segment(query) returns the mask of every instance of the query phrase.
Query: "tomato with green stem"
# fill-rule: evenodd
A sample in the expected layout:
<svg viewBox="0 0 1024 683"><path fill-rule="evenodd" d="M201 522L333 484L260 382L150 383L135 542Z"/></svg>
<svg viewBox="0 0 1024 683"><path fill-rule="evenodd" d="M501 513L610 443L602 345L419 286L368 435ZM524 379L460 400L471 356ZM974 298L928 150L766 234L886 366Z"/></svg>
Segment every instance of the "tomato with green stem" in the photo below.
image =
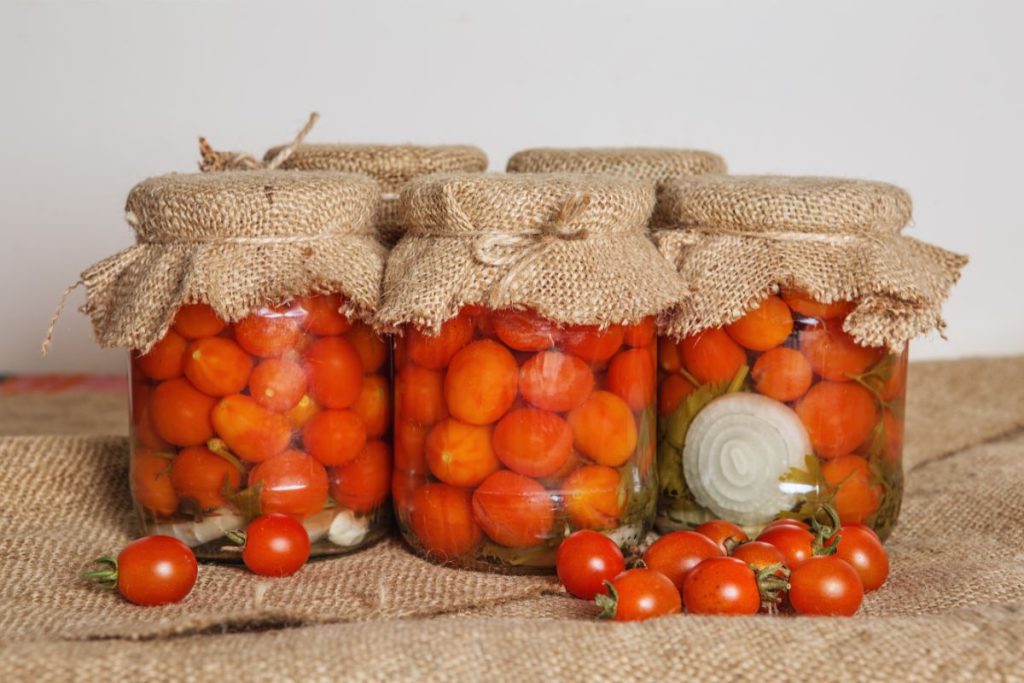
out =
<svg viewBox="0 0 1024 683"><path fill-rule="evenodd" d="M695 614L750 615L757 613L763 604L777 602L778 592L787 588L785 578L775 575L782 565L773 565L756 571L744 561L731 557L714 557L705 560L696 566L686 577L682 591L683 602L688 612Z"/></svg>
<svg viewBox="0 0 1024 683"><path fill-rule="evenodd" d="M805 615L830 616L851 616L858 611L863 600L864 588L857 571L846 561L836 555L812 556L791 570L789 599L796 614Z"/></svg>
<svg viewBox="0 0 1024 683"><path fill-rule="evenodd" d="M639 621L681 612L682 604L680 595L672 581L659 572L644 567L625 571L614 579L605 583L606 592L595 596L595 602L603 609L599 617L620 621Z"/></svg>
<svg viewBox="0 0 1024 683"><path fill-rule="evenodd" d="M189 594L196 581L198 569L194 553L190 548L179 540L169 536L157 535L142 538L130 543L122 549L116 558L105 556L95 560L105 568L83 574L86 578L91 579L108 588L116 588L123 597L135 604L143 606L154 606L179 602Z"/></svg>
<svg viewBox="0 0 1024 683"><path fill-rule="evenodd" d="M695 531L707 537L717 544L725 552L730 552L731 549L739 544L749 541L749 537L745 531L734 523L720 519L713 519L696 526Z"/></svg>

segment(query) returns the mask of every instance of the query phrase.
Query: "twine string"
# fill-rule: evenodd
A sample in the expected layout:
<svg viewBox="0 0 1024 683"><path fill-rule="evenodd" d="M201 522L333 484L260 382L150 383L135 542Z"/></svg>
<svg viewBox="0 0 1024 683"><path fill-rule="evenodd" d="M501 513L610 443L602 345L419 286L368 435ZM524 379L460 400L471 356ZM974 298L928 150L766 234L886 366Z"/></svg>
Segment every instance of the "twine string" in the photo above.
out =
<svg viewBox="0 0 1024 683"><path fill-rule="evenodd" d="M203 136L199 138L201 160L198 167L203 172L233 170L252 170L265 169L272 170L277 168L291 156L316 124L319 118L319 114L313 111L305 124L290 143L281 148L269 161L264 161L244 152L216 151Z"/></svg>

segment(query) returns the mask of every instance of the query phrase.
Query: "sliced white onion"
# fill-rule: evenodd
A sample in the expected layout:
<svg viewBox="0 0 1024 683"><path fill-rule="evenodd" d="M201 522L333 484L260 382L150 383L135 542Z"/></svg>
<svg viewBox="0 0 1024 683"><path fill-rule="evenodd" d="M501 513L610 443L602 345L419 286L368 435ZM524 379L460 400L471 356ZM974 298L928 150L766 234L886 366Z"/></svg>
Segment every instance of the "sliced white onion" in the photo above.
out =
<svg viewBox="0 0 1024 683"><path fill-rule="evenodd" d="M696 415L686 435L682 460L686 482L696 501L719 517L741 524L755 525L768 522L781 511L793 507L797 497L794 492L788 492L781 486L780 477L792 468L802 468L812 448L807 432L796 413L784 404L764 396L750 393L735 393L716 398Z"/></svg>
<svg viewBox="0 0 1024 683"><path fill-rule="evenodd" d="M232 508L225 506L208 513L201 521L193 522L181 521L158 524L150 528L151 533L171 536L180 540L190 547L195 547L224 536L226 532L238 530L245 526L245 518Z"/></svg>
<svg viewBox="0 0 1024 683"><path fill-rule="evenodd" d="M344 510L338 512L331 523L327 539L333 544L344 547L349 547L357 545L365 539L369 530L369 524L366 519L357 517L350 511Z"/></svg>
<svg viewBox="0 0 1024 683"><path fill-rule="evenodd" d="M336 511L334 508L328 508L308 516L301 521L307 532L311 544L323 539L328 533Z"/></svg>

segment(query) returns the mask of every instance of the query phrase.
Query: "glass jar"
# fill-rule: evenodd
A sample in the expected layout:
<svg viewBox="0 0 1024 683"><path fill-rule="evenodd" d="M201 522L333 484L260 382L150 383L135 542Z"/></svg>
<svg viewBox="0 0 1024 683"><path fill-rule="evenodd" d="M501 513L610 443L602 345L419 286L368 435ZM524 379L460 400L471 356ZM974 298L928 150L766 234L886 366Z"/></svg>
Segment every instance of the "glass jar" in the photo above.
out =
<svg viewBox="0 0 1024 683"><path fill-rule="evenodd" d="M783 517L810 517L821 503L835 507L843 523L866 523L885 540L895 524L901 504L903 484L902 453L907 354L859 346L843 329L843 321L854 305L850 302L823 304L799 292L784 289L741 318L721 328L710 328L676 342L666 337L659 338L659 417L658 450L661 493L657 525L663 531L693 527L712 518L724 518L742 526L752 535L772 520Z"/></svg>
<svg viewBox="0 0 1024 683"><path fill-rule="evenodd" d="M173 326L148 353L131 355L131 492L145 534L169 534L189 544L202 559L240 559L240 549L225 537L226 532L240 530L257 514L285 513L301 521L309 533L313 556L349 552L368 545L385 534L390 524L389 488L391 467L390 434L389 347L372 329L339 313L340 295L314 295L298 298L285 306L261 309L234 324L227 324L206 304L188 304L178 310Z"/></svg>
<svg viewBox="0 0 1024 683"><path fill-rule="evenodd" d="M408 325L395 339L395 465L393 493L398 524L413 549L435 561L459 567L517 573L552 572L557 546L566 535L581 528L603 531L622 546L638 542L647 531L654 514L657 494L654 471L656 344L653 317L630 326L561 326L527 310L492 310L467 306L434 337Z"/></svg>

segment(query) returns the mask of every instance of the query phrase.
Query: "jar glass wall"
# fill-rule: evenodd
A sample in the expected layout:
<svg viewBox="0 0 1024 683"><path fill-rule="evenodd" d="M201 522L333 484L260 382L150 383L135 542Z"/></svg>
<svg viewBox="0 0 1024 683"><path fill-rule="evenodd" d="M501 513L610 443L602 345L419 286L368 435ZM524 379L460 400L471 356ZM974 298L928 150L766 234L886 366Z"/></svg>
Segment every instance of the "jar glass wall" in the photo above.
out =
<svg viewBox="0 0 1024 683"><path fill-rule="evenodd" d="M313 556L348 552L365 546L384 535L390 525L389 487L391 466L390 429L389 346L367 326L339 314L340 296L303 296L282 307L264 308L233 324L226 324L205 304L184 305L166 335L146 354L131 353L131 491L145 534L171 534L194 548L199 558L240 559L240 549L226 538L226 532L240 530L257 514L286 513L301 521L310 535Z"/></svg>
<svg viewBox="0 0 1024 683"><path fill-rule="evenodd" d="M756 309L726 327L709 329L678 341L659 338L659 456L660 494L658 526L661 531L693 527L712 518L729 519L753 534L773 519L789 516L808 517L822 504L833 505L844 523L865 523L886 539L896 522L903 496L902 453L907 354L860 346L843 331L843 321L854 305L846 302L822 304L799 292L787 291L771 296Z"/></svg>
<svg viewBox="0 0 1024 683"><path fill-rule="evenodd" d="M638 542L651 526L656 500L654 463L656 352L653 318L628 327L560 326L529 311L493 310L468 306L432 337L410 326L395 338L395 465L393 495L399 526L411 547L434 561L466 568L525 573L553 571L556 548L565 536L578 529L601 530L622 545Z"/></svg>

